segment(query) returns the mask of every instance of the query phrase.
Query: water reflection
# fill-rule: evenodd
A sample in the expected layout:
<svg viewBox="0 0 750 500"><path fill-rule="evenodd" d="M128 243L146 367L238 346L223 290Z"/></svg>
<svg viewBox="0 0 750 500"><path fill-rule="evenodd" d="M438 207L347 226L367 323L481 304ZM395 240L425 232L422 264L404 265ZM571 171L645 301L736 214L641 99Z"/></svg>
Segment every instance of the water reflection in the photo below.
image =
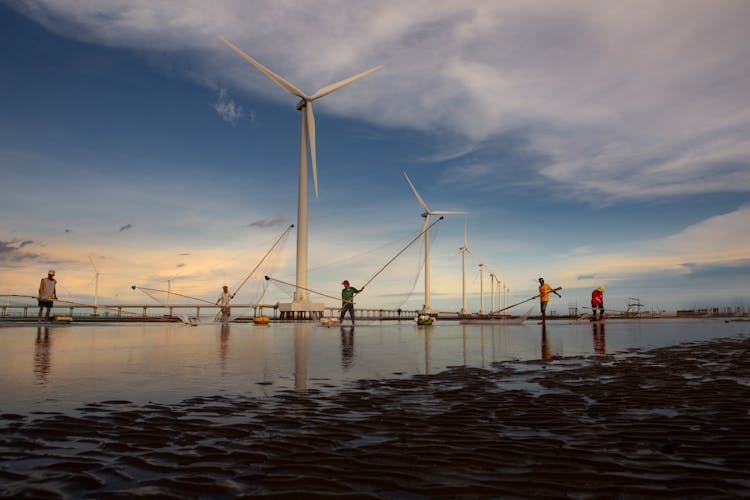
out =
<svg viewBox="0 0 750 500"><path fill-rule="evenodd" d="M542 334L541 341L541 355L543 360L548 360L552 357L551 353L551 349L549 341L547 334L546 322L542 322L541 330Z"/></svg>
<svg viewBox="0 0 750 500"><path fill-rule="evenodd" d="M431 372L431 364L432 336L432 327L428 327L417 330L423 334L424 338L425 365L425 374L429 375Z"/></svg>
<svg viewBox="0 0 750 500"><path fill-rule="evenodd" d="M230 326L226 323L221 325L220 335L219 352L219 356L222 363L222 368L225 368L225 365L228 358L229 352Z"/></svg>
<svg viewBox="0 0 750 500"><path fill-rule="evenodd" d="M467 331L467 326L463 324L462 328L463 346L463 366L467 366L468 365L467 358L467 340L468 336Z"/></svg>
<svg viewBox="0 0 750 500"><path fill-rule="evenodd" d="M481 325L480 328L480 340L481 352L480 350L481 356L481 367L486 368L485 344L485 325Z"/></svg>
<svg viewBox="0 0 750 500"><path fill-rule="evenodd" d="M353 361L354 349L354 326L342 326L340 327L341 335L341 366L346 372L351 366Z"/></svg>
<svg viewBox="0 0 750 500"><path fill-rule="evenodd" d="M34 366L33 370L35 375L35 383L43 385L47 384L49 375L51 370L51 341L49 327L40 325L37 329L37 333L34 351Z"/></svg>
<svg viewBox="0 0 750 500"><path fill-rule="evenodd" d="M295 385L295 390L299 391L303 391L307 389L307 325L303 323L296 323L294 326L294 354L295 369L294 373Z"/></svg>
<svg viewBox="0 0 750 500"><path fill-rule="evenodd" d="M592 324L593 344L594 352L601 355L606 355L605 328L604 324Z"/></svg>
<svg viewBox="0 0 750 500"><path fill-rule="evenodd" d="M747 333L747 323L698 320L636 320L593 325L579 322L547 321L544 326L529 322L522 325L461 325L445 322L436 327L414 327L413 322L366 325L327 330L310 323L279 323L266 328L241 324L184 326L148 324L144 325L27 325L2 329L3 348L0 352L0 379L18 381L0 387L0 407L5 412L71 407L90 401L119 400L172 402L198 395L218 393L270 394L278 390L307 390L312 388L335 386L362 379L410 376L423 373L436 374L450 366L487 367L496 362L546 360L566 357L612 355L635 349L647 349ZM605 328L609 334L605 344Z"/></svg>

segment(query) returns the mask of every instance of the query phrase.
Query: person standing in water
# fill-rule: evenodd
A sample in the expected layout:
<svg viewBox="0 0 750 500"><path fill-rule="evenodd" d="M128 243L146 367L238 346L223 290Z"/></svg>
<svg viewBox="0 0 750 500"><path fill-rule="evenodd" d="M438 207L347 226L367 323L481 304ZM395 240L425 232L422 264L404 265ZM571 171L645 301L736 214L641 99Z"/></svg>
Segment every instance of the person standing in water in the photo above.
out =
<svg viewBox="0 0 750 500"><path fill-rule="evenodd" d="M221 295L217 301L216 304L220 306L221 313L222 323L227 323L229 320L231 311L230 304L230 300L234 298L234 295L229 293L228 286L225 285Z"/></svg>
<svg viewBox="0 0 750 500"><path fill-rule="evenodd" d="M41 321L43 309L46 307L46 311L45 322L49 319L51 309L53 306L53 300L57 299L56 290L55 270L50 269L46 278L41 279L38 294L38 303L39 309L38 316L38 320Z"/></svg>
<svg viewBox="0 0 750 500"><path fill-rule="evenodd" d="M349 312L350 318L353 325L355 323L354 306L353 299L354 295L361 292L363 290L359 290L351 286L348 280L341 281L344 287L341 292L342 302L342 307L340 313L340 321L344 321L343 320L347 311Z"/></svg>
<svg viewBox="0 0 750 500"><path fill-rule="evenodd" d="M538 280L540 284L539 289L538 287L539 293L541 314L542 318L542 322L546 321L546 311L547 305L549 301L549 293L551 292L560 297L561 297L551 286L545 283L544 279L541 276Z"/></svg>
<svg viewBox="0 0 750 500"><path fill-rule="evenodd" d="M592 312L591 321L597 321L597 310L599 311L599 315L598 320L604 320L604 288L605 287L601 286L596 289L592 291L591 300L591 304Z"/></svg>

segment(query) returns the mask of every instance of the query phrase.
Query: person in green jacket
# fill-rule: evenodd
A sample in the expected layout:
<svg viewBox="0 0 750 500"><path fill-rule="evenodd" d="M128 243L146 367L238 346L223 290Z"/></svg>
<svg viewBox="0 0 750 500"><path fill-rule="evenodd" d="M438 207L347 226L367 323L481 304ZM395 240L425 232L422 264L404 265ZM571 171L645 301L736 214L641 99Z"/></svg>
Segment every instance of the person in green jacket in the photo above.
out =
<svg viewBox="0 0 750 500"><path fill-rule="evenodd" d="M363 290L359 290L351 286L348 280L342 281L343 288L341 293L342 299L342 307L340 313L340 321L343 321L345 315L348 310L350 317L353 325L355 323L354 306L353 299L354 295L361 292Z"/></svg>

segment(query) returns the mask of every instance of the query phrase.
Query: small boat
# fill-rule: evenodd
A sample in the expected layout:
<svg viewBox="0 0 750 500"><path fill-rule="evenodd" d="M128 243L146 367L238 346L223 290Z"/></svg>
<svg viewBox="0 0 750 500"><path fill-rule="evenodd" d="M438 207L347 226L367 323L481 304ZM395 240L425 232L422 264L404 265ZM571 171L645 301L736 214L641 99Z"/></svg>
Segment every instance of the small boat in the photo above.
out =
<svg viewBox="0 0 750 500"><path fill-rule="evenodd" d="M270 322L270 318L266 316L254 316L253 319L254 324L265 325L269 324Z"/></svg>
<svg viewBox="0 0 750 500"><path fill-rule="evenodd" d="M434 317L427 315L420 315L415 318L416 323L419 325L432 325L434 321Z"/></svg>

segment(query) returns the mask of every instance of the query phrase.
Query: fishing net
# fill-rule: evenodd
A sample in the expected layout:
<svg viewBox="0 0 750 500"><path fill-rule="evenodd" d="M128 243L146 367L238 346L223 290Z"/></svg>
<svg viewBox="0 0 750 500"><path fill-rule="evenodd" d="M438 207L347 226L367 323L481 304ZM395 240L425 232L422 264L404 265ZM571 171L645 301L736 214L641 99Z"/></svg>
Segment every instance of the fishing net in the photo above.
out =
<svg viewBox="0 0 750 500"><path fill-rule="evenodd" d="M366 290L355 298L356 307L371 309L403 310L420 308L423 301L423 291L419 284L424 266L424 235L415 239L418 233L403 231L399 236L363 252L353 252L321 264L310 269L310 283L321 283L322 292L333 297L340 297L343 279L347 279L353 287L360 289L364 286ZM431 245L438 236L440 224L433 225L428 232Z"/></svg>
<svg viewBox="0 0 750 500"><path fill-rule="evenodd" d="M263 242L258 245L262 250L254 249L241 252L224 260L214 273L224 275L241 270L238 278L229 283L224 279L199 280L189 276L176 277L169 280L167 288L155 286L133 286L133 290L138 290L163 307L163 311L169 311L169 307L182 309L181 313L185 312L185 308L196 307L188 314L192 316L213 317L217 315L216 305L222 294L222 281L228 288L229 293L234 296L230 302L233 317L238 315L237 307L254 307L262 303L266 295L268 283L263 276L267 274L273 274L287 264L288 257L283 250L291 232L291 227L269 242ZM207 308L204 312L199 309L203 307Z"/></svg>

